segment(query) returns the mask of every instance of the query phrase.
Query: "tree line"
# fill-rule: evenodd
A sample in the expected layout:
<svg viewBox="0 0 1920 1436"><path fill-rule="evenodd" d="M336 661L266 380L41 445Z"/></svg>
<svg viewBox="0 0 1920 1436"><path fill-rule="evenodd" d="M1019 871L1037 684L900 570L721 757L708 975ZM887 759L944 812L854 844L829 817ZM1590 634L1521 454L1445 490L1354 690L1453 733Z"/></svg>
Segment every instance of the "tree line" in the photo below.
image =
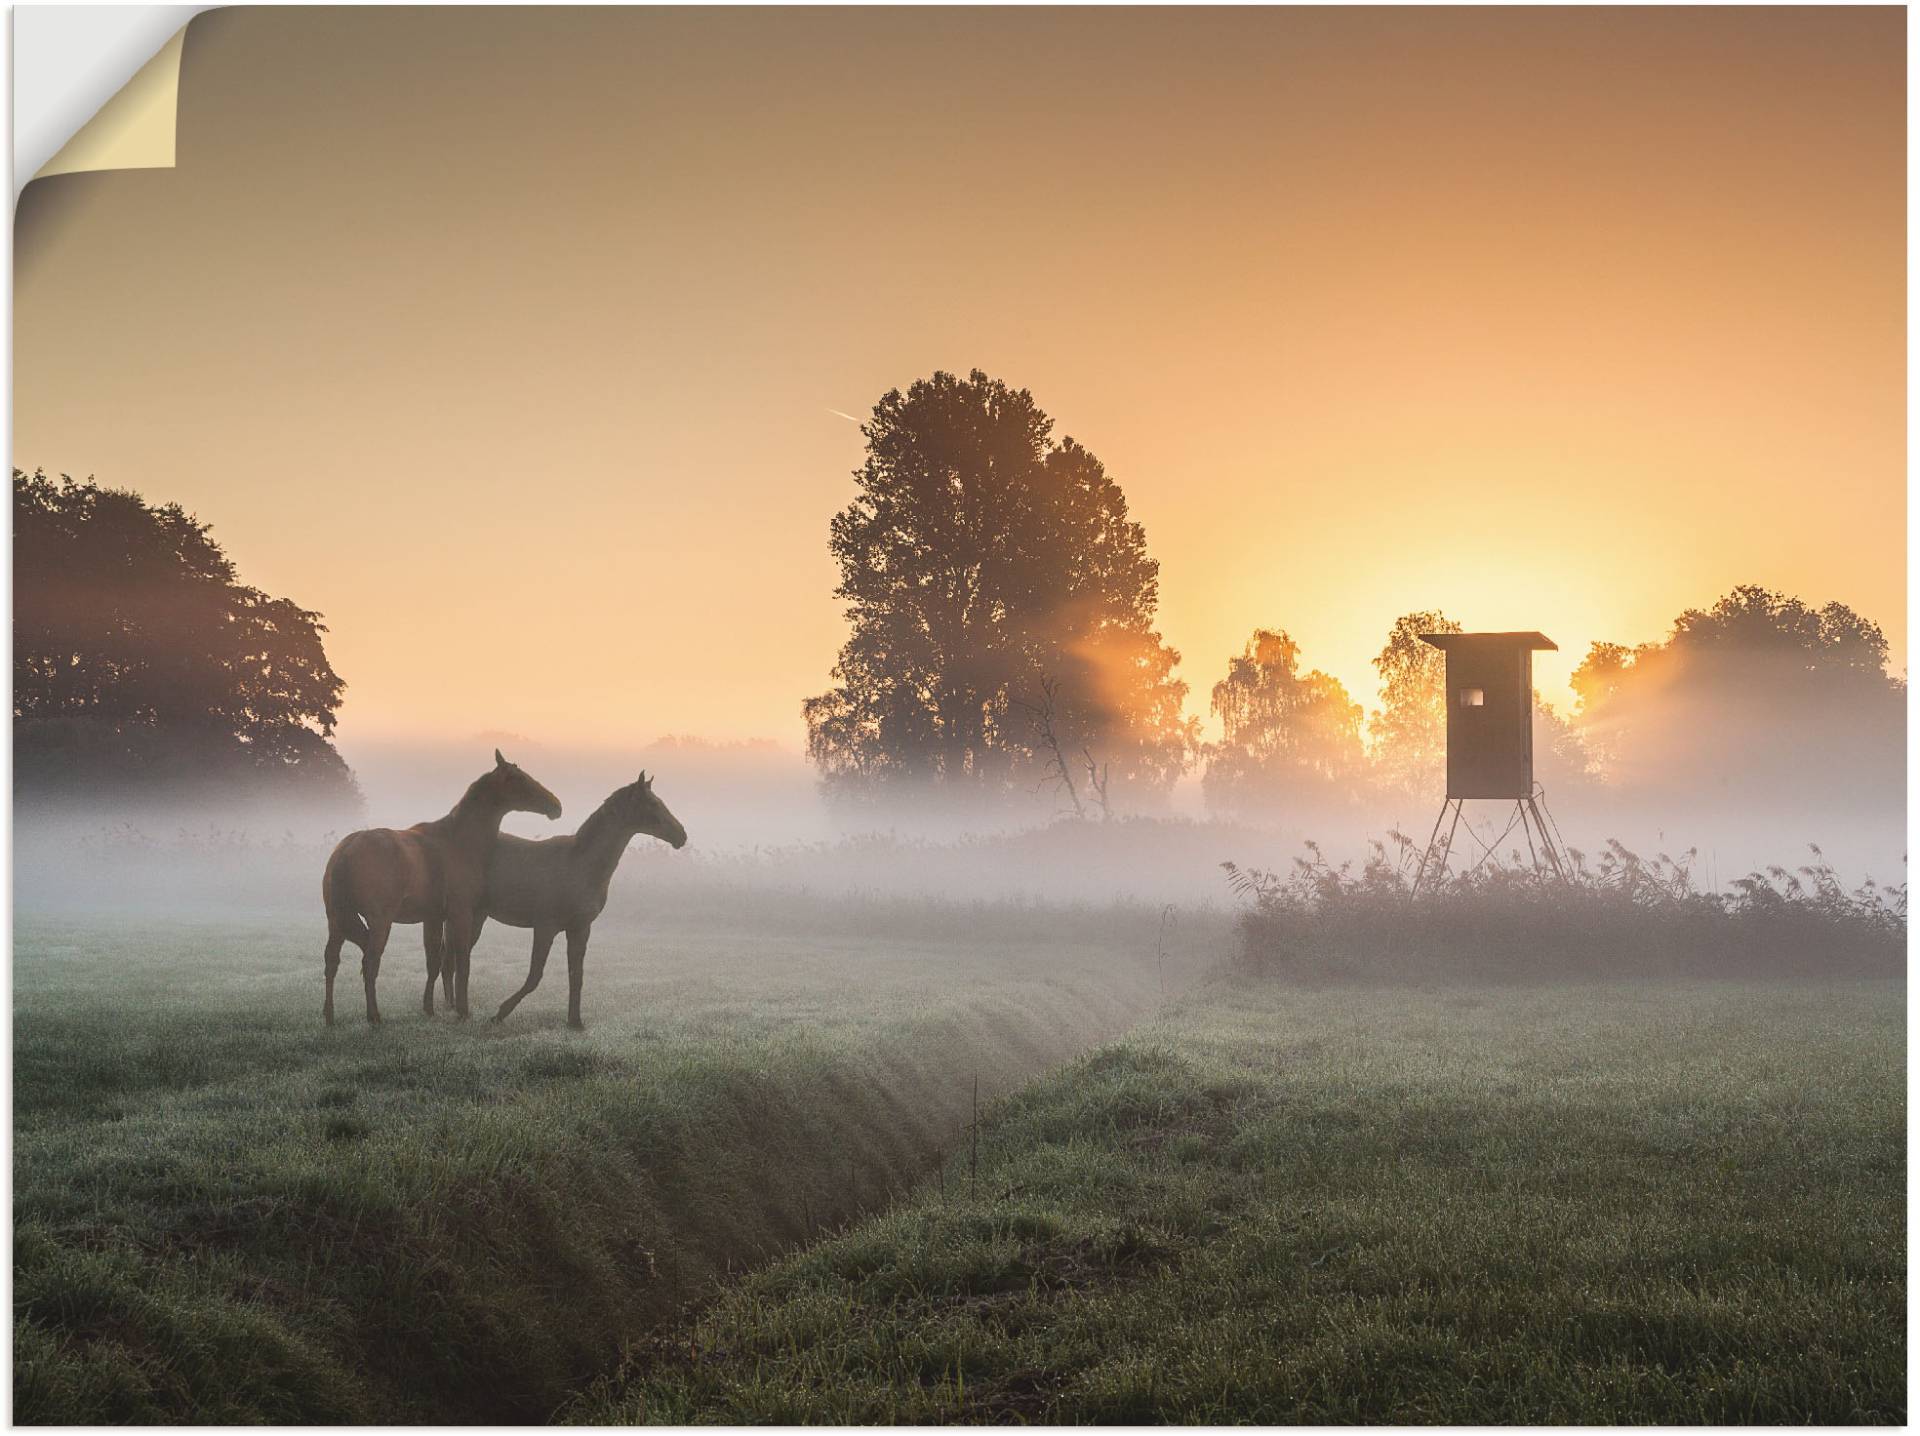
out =
<svg viewBox="0 0 1920 1436"><path fill-rule="evenodd" d="M1379 687L1371 713L1337 679L1311 666L1282 623L1257 626L1207 694L1220 736L1204 742L1176 651L1158 633L1159 567L1117 481L1025 392L974 370L964 378L942 372L881 397L867 423L855 499L832 519L828 540L850 629L825 692L804 701L809 754L830 797L848 803L1050 793L1063 810L1090 817L1154 809L1183 775L1197 773L1210 810L1245 817L1435 795L1443 783L1443 656L1418 635L1460 628L1440 609L1401 615L1373 659ZM14 469L14 735L16 793L109 796L227 789L358 801L352 775L331 741L345 685L325 654L319 614L245 584L209 529L175 504L150 504L136 493ZM1549 789L1660 795L1702 808L1767 798L1779 805L1882 805L1904 793L1905 680L1887 672L1888 644L1879 626L1837 601L1820 606L1750 584L1677 616L1666 638L1637 645L1594 643L1573 675L1570 711L1536 705L1536 770Z"/></svg>
<svg viewBox="0 0 1920 1436"><path fill-rule="evenodd" d="M882 396L867 424L855 499L832 520L829 542L850 629L825 692L804 702L810 753L829 795L851 803L939 792L988 796L1043 789L1082 816L1152 808L1182 775L1198 771L1209 809L1233 816L1433 794L1444 784L1443 655L1418 636L1461 628L1439 609L1400 616L1374 659L1379 703L1370 715L1338 679L1308 666L1284 626L1257 627L1209 693L1221 736L1202 742L1200 721L1186 717L1181 657L1156 631L1159 567L1119 485L1086 447L1063 435L1030 395L976 370L964 378L943 372ZM1759 782L1785 801L1871 801L1904 782L1905 681L1887 672L1888 646L1880 627L1838 602L1815 608L1781 592L1750 584L1677 617L1667 638L1634 646L1595 642L1573 676L1574 705L1566 716L1536 700L1536 770L1548 786L1658 792L1701 805L1748 797Z"/></svg>

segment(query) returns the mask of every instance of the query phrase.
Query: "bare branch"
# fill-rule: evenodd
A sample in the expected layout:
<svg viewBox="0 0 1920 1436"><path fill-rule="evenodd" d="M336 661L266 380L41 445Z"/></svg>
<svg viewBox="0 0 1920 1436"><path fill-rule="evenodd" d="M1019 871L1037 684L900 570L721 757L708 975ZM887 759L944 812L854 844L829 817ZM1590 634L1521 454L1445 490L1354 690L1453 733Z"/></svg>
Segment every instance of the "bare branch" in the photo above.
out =
<svg viewBox="0 0 1920 1436"><path fill-rule="evenodd" d="M1104 763L1097 764L1089 748L1082 746L1082 755L1087 772L1089 786L1101 810L1103 821L1111 818L1111 810L1108 797L1108 765Z"/></svg>
<svg viewBox="0 0 1920 1436"><path fill-rule="evenodd" d="M1040 683L1042 701L1038 705L1018 700L1018 705L1032 716L1041 744L1047 755L1042 783L1055 783L1065 791L1076 816L1084 818L1085 810L1064 755L1056 727L1057 685L1050 676L1043 676Z"/></svg>

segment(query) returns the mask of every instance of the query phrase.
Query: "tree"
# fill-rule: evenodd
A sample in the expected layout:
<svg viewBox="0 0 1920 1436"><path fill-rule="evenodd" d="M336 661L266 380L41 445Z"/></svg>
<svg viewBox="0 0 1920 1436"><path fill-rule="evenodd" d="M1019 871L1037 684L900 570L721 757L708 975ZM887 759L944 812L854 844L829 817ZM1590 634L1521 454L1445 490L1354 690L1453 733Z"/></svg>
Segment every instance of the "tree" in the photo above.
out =
<svg viewBox="0 0 1920 1436"><path fill-rule="evenodd" d="M1228 674L1212 689L1212 710L1223 722L1223 739L1208 747L1203 789L1209 807L1222 812L1251 812L1289 802L1353 798L1366 773L1361 737L1362 711L1337 680L1317 670L1298 672L1299 647L1285 631L1256 629L1243 654L1230 659Z"/></svg>
<svg viewBox="0 0 1920 1436"><path fill-rule="evenodd" d="M16 782L19 787L123 793L130 788L285 782L319 795L352 796L352 776L329 741L344 686L323 652L319 615L240 583L235 569L208 530L175 504L151 506L135 493L14 470L14 699Z"/></svg>
<svg viewBox="0 0 1920 1436"><path fill-rule="evenodd" d="M1534 769L1536 781L1546 793L1563 796L1588 790L1596 779L1594 759L1582 732L1572 720L1546 704L1536 688L1533 695L1533 717Z"/></svg>
<svg viewBox="0 0 1920 1436"><path fill-rule="evenodd" d="M1380 786L1403 793L1422 794L1444 785L1446 720L1444 652L1420 640L1423 633L1459 633L1462 626L1437 611L1416 611L1396 619L1384 647L1372 662L1380 678L1380 706L1369 723L1373 760Z"/></svg>
<svg viewBox="0 0 1920 1436"><path fill-rule="evenodd" d="M1094 754L1122 791L1156 793L1168 788L1186 764L1195 726L1180 713L1187 686L1173 675L1179 657L1153 629L1159 572L1121 491L1095 456L1070 438L1051 440L1052 422L1031 397L975 370L964 380L943 372L883 396L863 430L868 444L855 498L832 522L829 541L851 630L833 670L834 688L804 703L811 756L832 793L873 793L907 782L931 783L950 790L997 793L1032 784L1056 752ZM1053 729L1053 748L1043 757L1033 714L1044 699Z"/></svg>
<svg viewBox="0 0 1920 1436"><path fill-rule="evenodd" d="M1683 611L1666 641L1639 644L1594 643L1571 679L1578 698L1576 726L1607 780L1618 789L1687 799L1696 806L1774 801L1809 806L1898 803L1904 791L1905 684L1887 672L1887 641L1878 626L1837 601L1815 610L1800 599L1756 585L1743 585L1706 608Z"/></svg>

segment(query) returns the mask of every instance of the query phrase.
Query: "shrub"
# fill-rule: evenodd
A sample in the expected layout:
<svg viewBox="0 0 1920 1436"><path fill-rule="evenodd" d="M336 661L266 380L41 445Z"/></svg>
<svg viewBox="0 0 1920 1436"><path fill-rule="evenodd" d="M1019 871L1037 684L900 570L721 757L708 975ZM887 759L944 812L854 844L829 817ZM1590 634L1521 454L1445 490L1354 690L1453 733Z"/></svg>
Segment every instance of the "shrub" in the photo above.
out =
<svg viewBox="0 0 1920 1436"><path fill-rule="evenodd" d="M1351 862L1332 865L1313 842L1286 873L1222 863L1232 891L1249 904L1240 916L1236 966L1243 974L1304 980L1461 978L1486 979L1653 976L1896 976L1904 973L1907 885L1846 887L1816 846L1810 863L1793 872L1777 865L1739 879L1722 891L1703 891L1694 875L1695 852L1647 860L1611 839L1597 861L1568 848L1565 876L1501 860L1491 852L1468 870L1429 877L1415 894L1418 844L1394 831L1392 850L1378 841L1357 872Z"/></svg>

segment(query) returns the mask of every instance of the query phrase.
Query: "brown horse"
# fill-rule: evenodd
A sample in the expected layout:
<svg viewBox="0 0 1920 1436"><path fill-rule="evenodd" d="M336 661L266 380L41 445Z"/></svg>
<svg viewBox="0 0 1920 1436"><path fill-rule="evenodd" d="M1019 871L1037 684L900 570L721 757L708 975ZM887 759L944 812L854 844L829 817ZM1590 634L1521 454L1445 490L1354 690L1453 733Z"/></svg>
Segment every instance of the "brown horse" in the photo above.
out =
<svg viewBox="0 0 1920 1436"><path fill-rule="evenodd" d="M402 830L372 829L351 833L338 844L325 867L322 889L329 930L325 951L325 1021L332 1025L334 982L343 942L350 941L361 947L368 1022L379 1023L375 984L392 923L424 923L431 952L445 942L448 963L458 971L458 1016L467 1017L466 986L474 928L473 919L503 816L510 811L529 811L557 819L562 810L558 798L495 749L496 767L474 781L447 816ZM430 987L425 1011L434 1011Z"/></svg>
<svg viewBox="0 0 1920 1436"><path fill-rule="evenodd" d="M643 770L638 781L614 791L573 835L534 841L503 834L492 853L483 903L472 924L476 938L487 917L507 925L534 930L530 971L522 987L502 1004L493 1021L503 1021L539 983L556 933L566 932L569 974L569 1026L580 1029L584 957L592 925L606 904L611 879L633 836L646 833L681 849L688 839L684 827L653 792L651 782ZM429 947L429 993L433 982L433 953Z"/></svg>

